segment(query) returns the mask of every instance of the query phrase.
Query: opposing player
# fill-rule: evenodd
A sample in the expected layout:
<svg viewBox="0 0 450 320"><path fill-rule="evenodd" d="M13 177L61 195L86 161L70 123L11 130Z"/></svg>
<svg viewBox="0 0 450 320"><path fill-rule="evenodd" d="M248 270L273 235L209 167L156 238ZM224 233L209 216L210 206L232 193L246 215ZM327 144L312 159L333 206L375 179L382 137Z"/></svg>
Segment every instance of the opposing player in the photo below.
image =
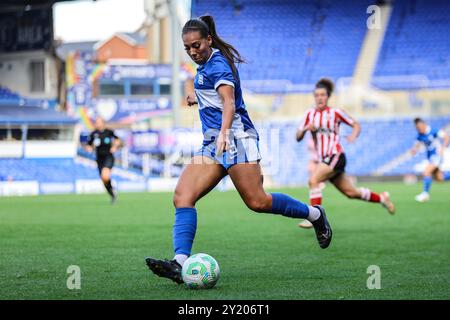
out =
<svg viewBox="0 0 450 320"><path fill-rule="evenodd" d="M309 178L310 179L312 178L320 162L320 159L319 154L316 148L316 144L314 140L314 135L311 131L311 135L307 141L307 149L309 156L309 160L307 169ZM303 220L299 225L301 227L307 228L311 228L312 227L311 223L307 220ZM325 189L326 185L325 181L320 183L319 182L319 187L321 190Z"/></svg>
<svg viewBox="0 0 450 320"><path fill-rule="evenodd" d="M299 143L303 138L308 130L313 134L316 147L319 153L320 163L316 168L309 180L310 196L310 205L320 205L322 201L322 190L319 183L330 181L338 190L351 199L357 199L372 202L379 203L387 209L390 214L394 214L395 208L387 192L378 194L366 188L356 188L350 179L345 173L346 159L345 153L340 141L339 129L341 122L353 128L351 135L346 138L349 143L353 143L360 134L360 124L341 109L328 106L328 101L333 91L334 85L329 79L321 79L316 83L314 94L316 107L307 111L306 115L296 134L296 139ZM299 227L310 228L311 224L306 221L299 224Z"/></svg>
<svg viewBox="0 0 450 320"><path fill-rule="evenodd" d="M85 149L89 152L93 152L95 148L98 170L102 181L107 191L111 198L111 203L115 203L117 197L115 192L111 183L111 170L114 164L114 154L122 145L120 138L111 130L106 128L104 120L100 117L97 117L95 123L95 130L90 135Z"/></svg>
<svg viewBox="0 0 450 320"><path fill-rule="evenodd" d="M415 155L418 151L422 143L426 147L427 164L423 172L423 192L416 196L415 200L419 202L424 202L430 199L429 193L433 179L433 177L438 181L443 181L450 180L450 173L445 173L440 169L443 159L444 150L448 145L450 141L449 135L444 131L435 129L430 126L421 118L413 119L418 133L417 140L415 144L410 151L412 155Z"/></svg>
<svg viewBox="0 0 450 320"><path fill-rule="evenodd" d="M284 194L278 193L266 193L263 187L260 164L260 156L258 144L259 137L248 114L243 100L239 76L235 63L243 61L237 50L217 35L213 18L209 16L204 16L197 19L191 19L183 27L182 38L186 52L194 62L199 65L194 83L195 94L187 97L188 105L198 104L204 138L203 145L183 171L176 187L173 199L175 210L175 221L173 229L173 243L175 254L173 260L160 260L148 257L144 260L152 272L159 276L168 278L178 283L182 283L181 270L183 263L191 253L197 225L197 212L195 206L198 200L210 191L228 174L248 208L256 212L276 214L292 218L304 218L312 222L320 248L328 248L332 238L332 231L323 208L319 205L309 206Z"/></svg>

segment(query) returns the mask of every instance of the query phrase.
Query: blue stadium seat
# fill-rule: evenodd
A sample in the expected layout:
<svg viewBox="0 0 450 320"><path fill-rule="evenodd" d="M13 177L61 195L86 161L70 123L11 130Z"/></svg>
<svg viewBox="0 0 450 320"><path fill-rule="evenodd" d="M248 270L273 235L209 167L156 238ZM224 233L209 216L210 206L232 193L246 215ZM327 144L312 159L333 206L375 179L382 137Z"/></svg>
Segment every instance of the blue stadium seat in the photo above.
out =
<svg viewBox="0 0 450 320"><path fill-rule="evenodd" d="M39 182L74 182L78 179L98 179L99 177L98 172L96 167L89 166L77 162L72 159L0 159L0 175L4 180L11 179L15 181L35 180ZM113 173L113 179L117 181L129 181L128 179Z"/></svg>
<svg viewBox="0 0 450 320"><path fill-rule="evenodd" d="M450 43L449 39L450 21L448 17L448 1L444 0L396 0L394 6L389 24L377 63L372 84L382 89L416 89L426 87L436 88L450 85L450 81L444 82L435 80L450 80ZM411 77L394 82L386 82L379 78L384 76L400 76Z"/></svg>
<svg viewBox="0 0 450 320"><path fill-rule="evenodd" d="M194 0L192 15L197 16L210 14L214 16L219 34L236 47L249 63L240 65L240 75L245 87L245 80L258 80L271 79L288 80L295 84L306 83L313 83L323 76L327 76L335 80L340 77L348 77L352 75L366 30L366 9L373 1L356 1L345 0L337 1L325 0L321 1L293 0L287 0L280 2L256 0L239 1L239 11L231 1ZM255 91L276 91L283 88L265 88L251 87ZM270 13L270 19L266 18Z"/></svg>

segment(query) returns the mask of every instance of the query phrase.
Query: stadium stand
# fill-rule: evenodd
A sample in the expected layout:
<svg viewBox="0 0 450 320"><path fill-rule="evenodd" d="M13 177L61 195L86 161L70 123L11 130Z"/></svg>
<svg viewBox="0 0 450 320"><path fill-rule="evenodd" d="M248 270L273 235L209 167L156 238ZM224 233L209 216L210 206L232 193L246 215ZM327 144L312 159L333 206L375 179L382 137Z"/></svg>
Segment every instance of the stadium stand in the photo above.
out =
<svg viewBox="0 0 450 320"><path fill-rule="evenodd" d="M11 99L19 99L20 97L19 95L13 92L7 88L5 87L0 86L0 101L3 101Z"/></svg>
<svg viewBox="0 0 450 320"><path fill-rule="evenodd" d="M244 86L256 92L263 90L268 90L274 92L285 89L285 85L278 89L276 86L260 88L253 85L251 80L288 80L282 84L305 84L314 83L319 77L326 76L335 80L340 77L351 77L365 33L366 16L363 14L372 1L305 1L291 0L280 2L264 0L234 1L215 1L197 0L193 2L192 16L199 16L205 14L210 14L214 16L220 35L235 46L249 63L240 66L240 73ZM269 11L271 19L266 19Z"/></svg>
<svg viewBox="0 0 450 320"><path fill-rule="evenodd" d="M4 86L0 86L0 107L5 106L13 105L34 107L55 108L57 103L56 99L40 99L23 97L19 94L15 92Z"/></svg>
<svg viewBox="0 0 450 320"><path fill-rule="evenodd" d="M44 158L42 159L4 159L0 160L0 175L12 181L23 181L34 180L40 182L58 182L62 183L67 182L74 182L78 179L100 179L95 164L81 159L64 159ZM131 181L142 180L142 176L136 173L125 176L124 174L113 174L113 179L120 181Z"/></svg>
<svg viewBox="0 0 450 320"><path fill-rule="evenodd" d="M415 1L405 0L396 0L374 74L373 85L382 89L413 89L426 87L433 88L450 86L450 36L448 30L450 30L450 21L447 14L448 0L419 0ZM385 81L385 76L395 76L399 81Z"/></svg>

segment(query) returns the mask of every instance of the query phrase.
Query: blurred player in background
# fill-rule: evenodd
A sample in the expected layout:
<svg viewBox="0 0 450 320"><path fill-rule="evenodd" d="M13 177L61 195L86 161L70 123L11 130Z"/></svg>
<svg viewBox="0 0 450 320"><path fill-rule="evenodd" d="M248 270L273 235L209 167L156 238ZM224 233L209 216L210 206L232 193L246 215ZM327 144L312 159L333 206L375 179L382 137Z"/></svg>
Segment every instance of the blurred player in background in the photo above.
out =
<svg viewBox="0 0 450 320"><path fill-rule="evenodd" d="M309 156L308 166L307 171L308 169L308 176L310 180L313 176L320 162L320 159L318 151L316 149L316 142L315 144L313 133L311 133L311 135L307 141L307 148ZM305 220L298 225L305 228L310 228L312 227L311 223L307 220ZM318 187L322 190L326 187L326 183L324 182L320 182Z"/></svg>
<svg viewBox="0 0 450 320"><path fill-rule="evenodd" d="M305 118L298 129L296 139L299 143L303 138L308 130L312 133L316 149L319 153L320 163L316 168L309 181L310 195L310 205L322 204L322 190L319 183L330 181L338 190L351 199L357 199L372 202L379 203L388 210L389 214L394 214L395 208L389 197L389 193L385 192L378 194L366 188L356 188L349 177L345 173L346 159L344 151L340 141L339 129L341 122L353 128L351 135L346 138L349 143L353 143L359 135L360 131L360 127L359 123L339 108L333 108L328 106L328 101L333 91L334 85L329 79L321 79L316 84L314 95L316 107L307 111ZM311 227L307 220L299 224L300 227L309 228Z"/></svg>
<svg viewBox="0 0 450 320"><path fill-rule="evenodd" d="M114 154L122 145L121 141L112 130L106 128L104 120L100 117L97 117L95 123L95 130L90 134L85 150L91 152L96 151L96 161L101 179L107 191L111 198L111 204L115 203L117 196L111 183L111 170L114 164Z"/></svg>
<svg viewBox="0 0 450 320"><path fill-rule="evenodd" d="M224 41L217 35L213 18L209 16L203 16L198 19L190 19L183 28L182 37L186 52L195 63L199 65L194 83L195 94L187 97L188 105L198 104L204 137L203 145L183 171L177 184L173 200L175 208L175 221L173 229L173 242L175 254L173 260L160 260L149 257L145 259L147 266L158 276L168 278L178 283L183 283L181 273L182 265L190 255L197 227L197 212L195 206L198 200L211 191L228 174L248 208L256 212L270 213L292 218L308 219L313 224L320 247L327 248L331 242L332 232L324 210L320 205L309 206L282 193L266 193L263 187L261 168L259 162L261 158L258 145L259 136L247 112L242 96L239 74L234 62L244 62L234 47Z"/></svg>
<svg viewBox="0 0 450 320"><path fill-rule="evenodd" d="M307 148L309 156L308 169L308 173L309 177L312 177L316 169L320 162L319 155L316 149L316 145L313 138L312 133L311 136L307 141ZM325 182L321 182L319 186L323 190L326 186Z"/></svg>
<svg viewBox="0 0 450 320"><path fill-rule="evenodd" d="M431 127L421 118L415 118L414 122L418 133L417 140L410 152L414 156L417 152L422 144L426 147L427 164L423 173L423 192L416 196L415 200L419 202L424 202L430 200L429 192L432 183L433 177L438 181L443 181L450 180L450 173L444 173L440 168L443 161L443 156L445 148L447 147L450 141L449 135L445 131L436 129Z"/></svg>

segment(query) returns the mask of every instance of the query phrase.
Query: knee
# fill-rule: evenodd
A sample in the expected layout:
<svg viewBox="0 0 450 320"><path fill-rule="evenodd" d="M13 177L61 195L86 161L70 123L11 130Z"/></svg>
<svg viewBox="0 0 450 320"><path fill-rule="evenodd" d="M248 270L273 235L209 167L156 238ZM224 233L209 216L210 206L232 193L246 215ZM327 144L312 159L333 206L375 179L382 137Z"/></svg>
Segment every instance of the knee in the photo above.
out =
<svg viewBox="0 0 450 320"><path fill-rule="evenodd" d="M347 198L352 199L359 199L360 197L360 193L356 191L352 191L354 190L350 191L346 191L345 194Z"/></svg>
<svg viewBox="0 0 450 320"><path fill-rule="evenodd" d="M423 173L424 178L425 177L432 177L435 170L432 168L426 167Z"/></svg>
<svg viewBox="0 0 450 320"><path fill-rule="evenodd" d="M196 202L196 201L195 197L191 194L187 192L183 192L179 190L176 189L173 198L173 204L175 208L194 207Z"/></svg>
<svg viewBox="0 0 450 320"><path fill-rule="evenodd" d="M249 209L255 212L266 212L270 211L268 198L264 197L250 197L252 198L246 200L245 203Z"/></svg>
<svg viewBox="0 0 450 320"><path fill-rule="evenodd" d="M318 187L320 182L316 177L310 177L308 181L309 187L312 188Z"/></svg>

